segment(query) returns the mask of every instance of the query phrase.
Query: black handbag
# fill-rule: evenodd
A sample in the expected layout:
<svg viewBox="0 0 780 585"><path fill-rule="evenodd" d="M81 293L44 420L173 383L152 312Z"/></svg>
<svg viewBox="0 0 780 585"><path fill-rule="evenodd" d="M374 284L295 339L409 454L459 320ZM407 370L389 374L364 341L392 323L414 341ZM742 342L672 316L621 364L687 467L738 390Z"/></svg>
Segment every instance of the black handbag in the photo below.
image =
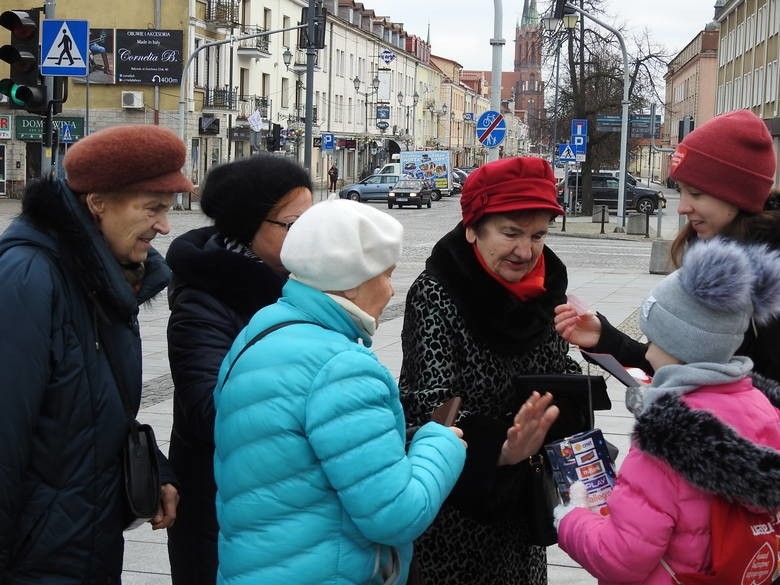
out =
<svg viewBox="0 0 780 585"><path fill-rule="evenodd" d="M557 543L557 534L553 522L553 510L560 502L558 491L549 466L542 454L537 454L529 459L530 468L529 505L526 509L529 540L532 544L543 546L549 546Z"/></svg>
<svg viewBox="0 0 780 585"><path fill-rule="evenodd" d="M157 456L158 449L153 429L149 425L140 423L136 420L129 403L129 395L123 380L116 367L104 337L102 345L112 371L123 406L129 421L129 430L123 445L122 458L122 466L124 489L125 530L133 529L150 520L157 512L160 502L160 483L159 464Z"/></svg>
<svg viewBox="0 0 780 585"><path fill-rule="evenodd" d="M156 440L152 427L147 424L142 424L133 419L123 450L123 471L126 507L126 513L129 523L125 528L126 530L135 528L149 520L156 514L160 500L160 482Z"/></svg>

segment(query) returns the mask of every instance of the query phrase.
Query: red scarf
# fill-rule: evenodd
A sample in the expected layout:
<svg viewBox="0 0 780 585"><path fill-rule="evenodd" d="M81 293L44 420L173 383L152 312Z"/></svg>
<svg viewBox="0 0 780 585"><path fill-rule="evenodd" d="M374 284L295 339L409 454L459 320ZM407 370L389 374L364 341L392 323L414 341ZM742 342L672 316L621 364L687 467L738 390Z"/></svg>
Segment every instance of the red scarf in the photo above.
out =
<svg viewBox="0 0 780 585"><path fill-rule="evenodd" d="M536 264L520 281L514 282L509 282L501 277L488 267L480 253L475 242L473 248L479 263L485 271L489 275L513 295L523 301L539 297L547 291L544 286L545 276L545 262L543 253L539 258Z"/></svg>

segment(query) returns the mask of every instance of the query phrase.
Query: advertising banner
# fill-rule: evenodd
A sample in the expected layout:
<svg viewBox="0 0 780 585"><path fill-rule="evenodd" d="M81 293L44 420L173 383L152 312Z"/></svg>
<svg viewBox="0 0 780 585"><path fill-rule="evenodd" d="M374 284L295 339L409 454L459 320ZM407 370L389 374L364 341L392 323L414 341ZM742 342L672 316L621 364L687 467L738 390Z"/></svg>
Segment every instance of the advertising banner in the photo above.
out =
<svg viewBox="0 0 780 585"><path fill-rule="evenodd" d="M119 84L180 85L183 67L183 34L181 30L127 29L117 29L115 38L116 48L116 79Z"/></svg>

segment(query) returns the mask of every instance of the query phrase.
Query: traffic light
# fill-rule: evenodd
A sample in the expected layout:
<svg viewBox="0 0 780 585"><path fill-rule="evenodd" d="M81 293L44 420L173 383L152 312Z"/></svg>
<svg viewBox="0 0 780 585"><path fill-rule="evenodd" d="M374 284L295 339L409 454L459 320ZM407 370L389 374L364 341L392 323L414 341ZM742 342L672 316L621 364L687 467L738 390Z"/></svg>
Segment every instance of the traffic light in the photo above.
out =
<svg viewBox="0 0 780 585"><path fill-rule="evenodd" d="M10 64L10 78L0 80L0 92L8 97L12 107L24 109L30 113L41 115L47 115L47 89L39 70L40 58L39 36L41 7L27 10L4 11L0 16L0 25L11 32L11 44L0 47L0 59Z"/></svg>

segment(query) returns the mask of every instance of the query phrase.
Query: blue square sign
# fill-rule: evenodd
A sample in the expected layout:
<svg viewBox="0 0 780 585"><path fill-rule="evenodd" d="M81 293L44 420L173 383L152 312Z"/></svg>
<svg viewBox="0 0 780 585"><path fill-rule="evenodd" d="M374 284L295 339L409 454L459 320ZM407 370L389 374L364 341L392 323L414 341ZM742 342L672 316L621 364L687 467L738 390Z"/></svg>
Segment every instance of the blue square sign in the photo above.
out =
<svg viewBox="0 0 780 585"><path fill-rule="evenodd" d="M40 71L42 76L86 76L88 72L88 20L47 20L42 21L41 48L41 62Z"/></svg>

